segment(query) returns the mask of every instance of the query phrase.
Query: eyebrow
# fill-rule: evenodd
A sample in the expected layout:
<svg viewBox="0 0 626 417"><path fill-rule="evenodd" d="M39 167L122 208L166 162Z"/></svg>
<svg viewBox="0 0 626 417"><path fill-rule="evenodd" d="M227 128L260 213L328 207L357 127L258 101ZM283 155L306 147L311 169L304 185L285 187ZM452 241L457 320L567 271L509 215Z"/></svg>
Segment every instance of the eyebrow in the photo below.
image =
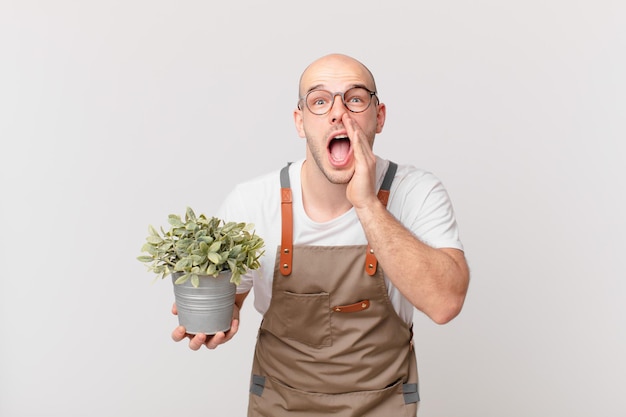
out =
<svg viewBox="0 0 626 417"><path fill-rule="evenodd" d="M320 89L324 89L325 85L323 84L319 84L311 87L305 92L304 96L310 92L316 90ZM357 87L359 87L367 89L368 91L372 91L370 88L363 84L358 83L360 84L353 84L349 86L346 90Z"/></svg>

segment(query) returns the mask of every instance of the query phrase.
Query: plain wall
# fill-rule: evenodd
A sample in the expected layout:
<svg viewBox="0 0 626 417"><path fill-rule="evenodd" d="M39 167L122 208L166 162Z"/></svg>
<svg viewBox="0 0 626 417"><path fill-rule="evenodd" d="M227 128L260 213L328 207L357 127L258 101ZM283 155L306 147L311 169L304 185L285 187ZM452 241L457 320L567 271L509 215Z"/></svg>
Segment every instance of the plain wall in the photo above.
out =
<svg viewBox="0 0 626 417"><path fill-rule="evenodd" d="M389 107L386 127L376 140L375 151L383 157L429 169L441 178L451 194L473 276L463 313L447 326L436 326L417 311L415 315L415 340L421 380L420 417L626 416L626 325L624 249L626 102L626 6L622 0L428 1L211 2L207 1L0 1L0 224L0 417L93 416L245 415L250 364L259 318L249 299L244 309L242 328L234 341L214 351L193 351L169 338L177 320L170 312L173 296L170 282L158 281L136 260L150 225L165 225L168 213L183 214L187 205L210 216L234 183L275 169L304 155L304 141L297 136L292 119L300 73L313 59L331 52L347 53L366 63L376 76L380 98Z"/></svg>

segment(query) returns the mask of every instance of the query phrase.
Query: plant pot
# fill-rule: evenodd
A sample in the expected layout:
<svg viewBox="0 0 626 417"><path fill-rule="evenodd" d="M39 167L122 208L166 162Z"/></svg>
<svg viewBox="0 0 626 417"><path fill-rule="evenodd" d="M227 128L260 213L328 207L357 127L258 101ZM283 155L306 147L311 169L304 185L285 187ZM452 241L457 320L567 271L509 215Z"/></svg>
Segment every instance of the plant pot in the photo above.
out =
<svg viewBox="0 0 626 417"><path fill-rule="evenodd" d="M216 277L208 275L199 275L199 287L194 287L190 279L181 284L173 284L184 273L178 272L172 274L172 279L178 315L179 324L185 327L187 333L192 334L204 333L210 335L223 331L229 330L231 325L236 291L236 285L230 282L231 271L224 271Z"/></svg>

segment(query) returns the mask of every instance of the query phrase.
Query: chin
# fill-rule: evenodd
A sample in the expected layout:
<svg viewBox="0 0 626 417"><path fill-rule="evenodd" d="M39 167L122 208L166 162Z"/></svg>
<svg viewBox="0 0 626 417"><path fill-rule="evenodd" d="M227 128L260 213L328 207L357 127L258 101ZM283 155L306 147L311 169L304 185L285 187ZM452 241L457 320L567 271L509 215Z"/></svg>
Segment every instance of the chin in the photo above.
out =
<svg viewBox="0 0 626 417"><path fill-rule="evenodd" d="M329 182L339 185L345 184L349 183L352 178L354 174L354 169L344 169L342 170L332 169L324 173Z"/></svg>

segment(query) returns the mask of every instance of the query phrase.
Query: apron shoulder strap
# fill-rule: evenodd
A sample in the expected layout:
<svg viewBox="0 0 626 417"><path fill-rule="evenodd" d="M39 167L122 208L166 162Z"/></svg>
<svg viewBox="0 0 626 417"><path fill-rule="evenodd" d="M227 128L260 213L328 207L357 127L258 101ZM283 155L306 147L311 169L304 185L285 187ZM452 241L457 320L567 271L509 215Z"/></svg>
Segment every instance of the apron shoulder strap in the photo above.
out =
<svg viewBox="0 0 626 417"><path fill-rule="evenodd" d="M391 161L390 160L389 165L381 186L381 190L384 190L389 191L394 178L398 167L396 163L395 163Z"/></svg>
<svg viewBox="0 0 626 417"><path fill-rule="evenodd" d="M378 193L378 197L382 204L386 207L388 203L391 185L398 167L396 163L389 161L389 165L380 189ZM377 259L372 249L368 243L365 262L365 270L368 275L372 276L376 273L377 267Z"/></svg>
<svg viewBox="0 0 626 417"><path fill-rule="evenodd" d="M290 188L289 167L292 163L290 162L280 170L280 180L281 188Z"/></svg>
<svg viewBox="0 0 626 417"><path fill-rule="evenodd" d="M287 276L291 274L292 266L293 234L293 219L292 194L290 185L289 170L290 162L284 167L282 168L280 173L281 193L281 212L282 222L280 258L280 271L282 275Z"/></svg>

